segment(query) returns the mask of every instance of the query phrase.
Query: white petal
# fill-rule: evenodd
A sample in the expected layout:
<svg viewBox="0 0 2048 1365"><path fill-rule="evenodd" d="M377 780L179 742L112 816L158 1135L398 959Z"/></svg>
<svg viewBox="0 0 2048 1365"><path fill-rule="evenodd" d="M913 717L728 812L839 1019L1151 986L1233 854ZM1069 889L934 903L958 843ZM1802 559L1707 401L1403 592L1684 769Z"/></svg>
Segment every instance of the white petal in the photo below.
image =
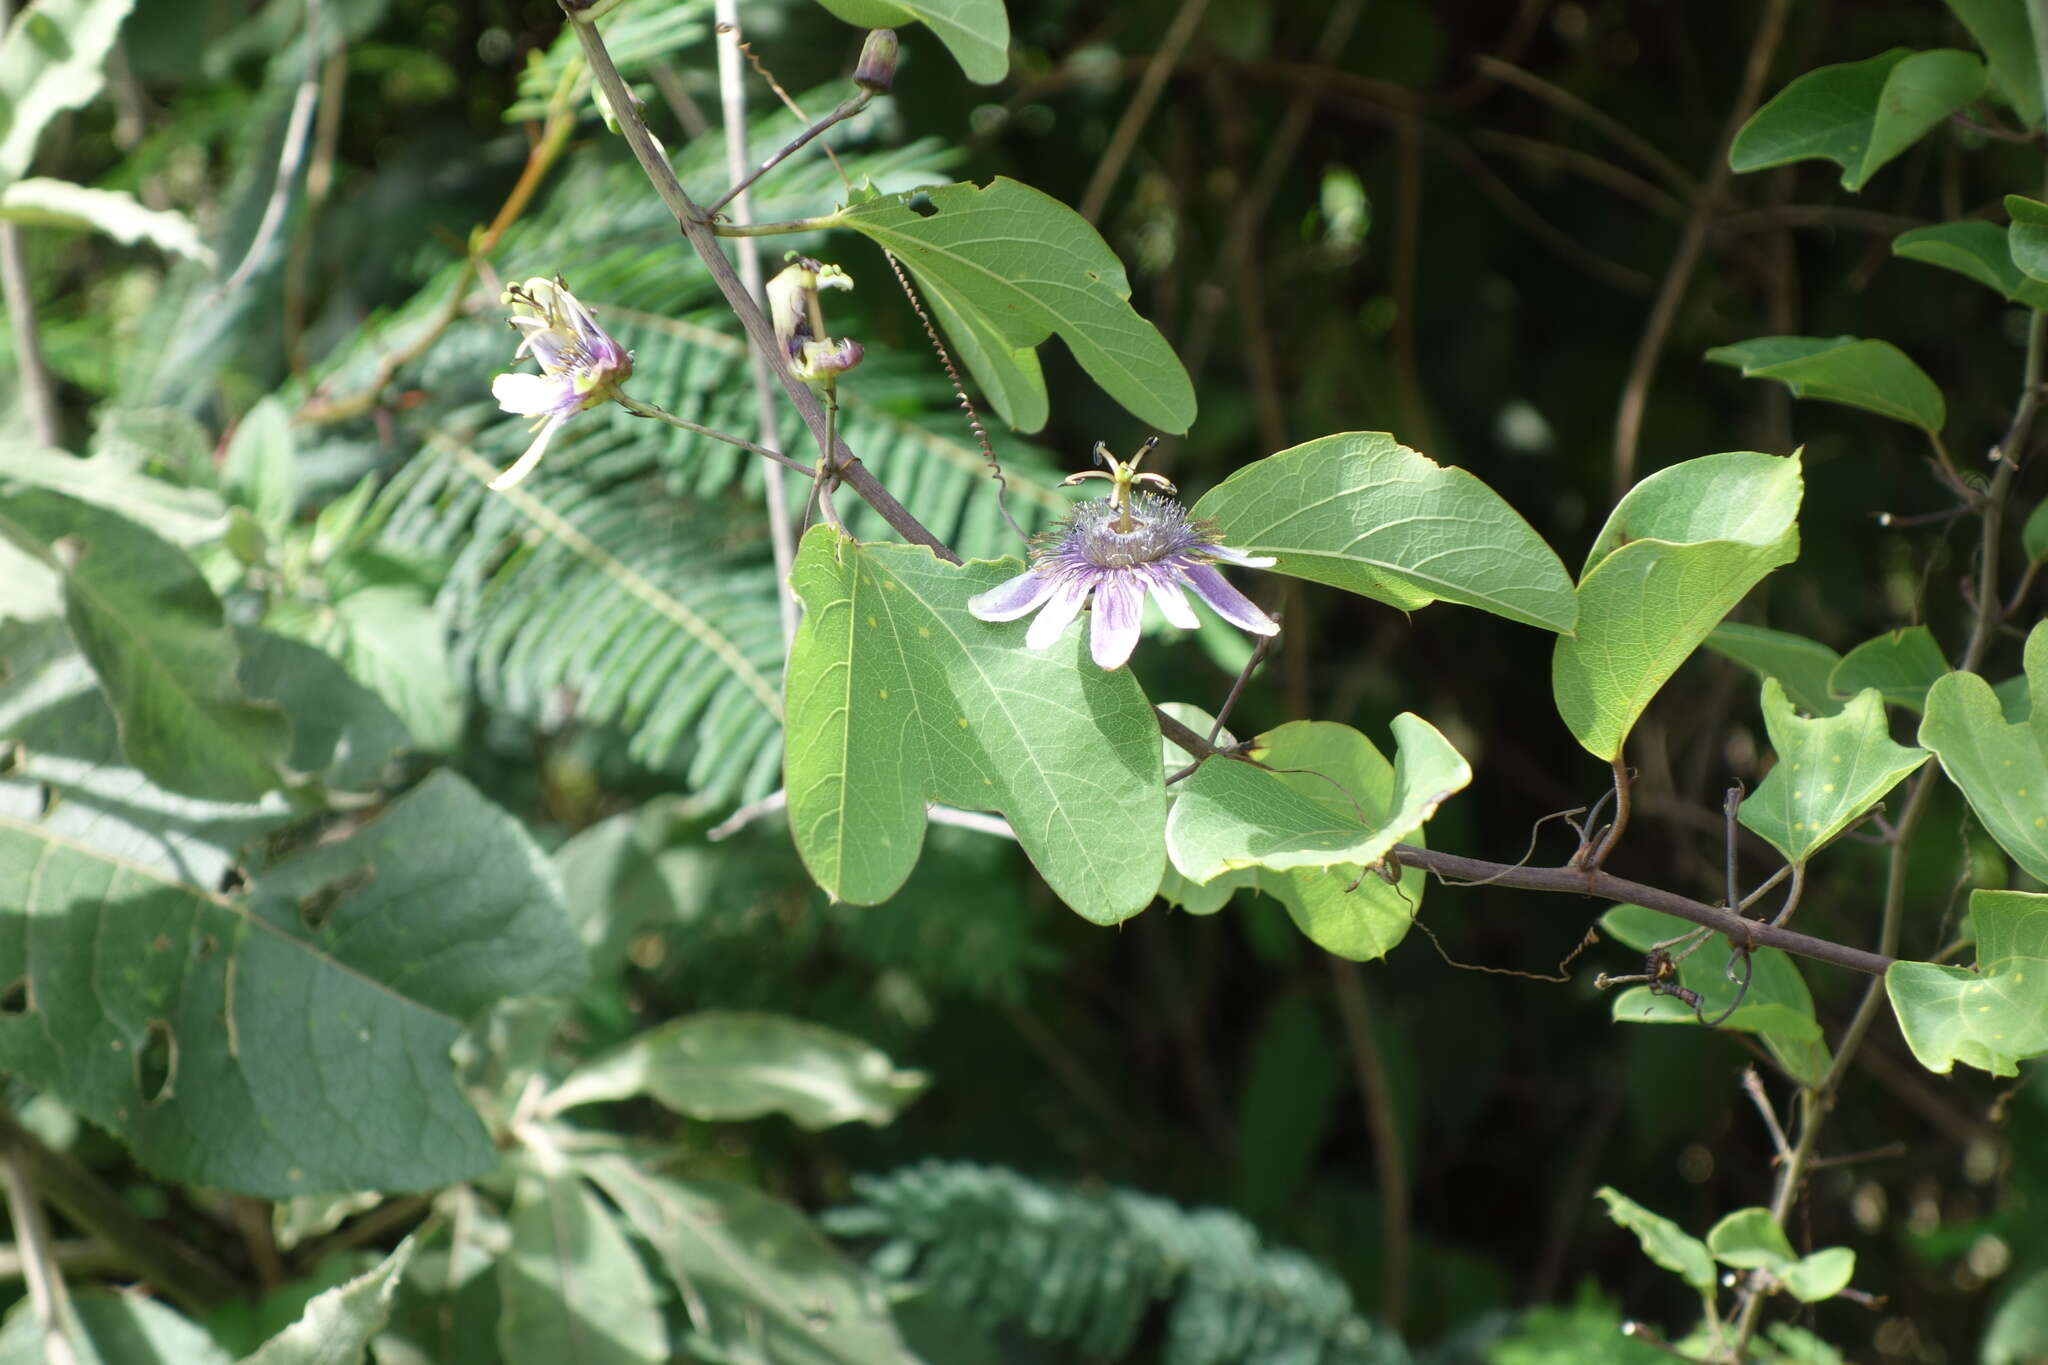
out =
<svg viewBox="0 0 2048 1365"><path fill-rule="evenodd" d="M491 390L503 410L525 416L542 416L555 414L562 406L565 394L570 392L570 386L559 379L548 376L524 373L506 373L494 377Z"/></svg>
<svg viewBox="0 0 2048 1365"><path fill-rule="evenodd" d="M1030 570L968 600L970 614L983 621L1000 622L1016 620L1036 609L1056 590L1057 582L1049 576Z"/></svg>
<svg viewBox="0 0 2048 1365"><path fill-rule="evenodd" d="M521 482L538 464L557 430L566 421L569 414L559 412L549 417L525 453L514 464L491 480L488 486L494 490L504 490Z"/></svg>
<svg viewBox="0 0 2048 1365"><path fill-rule="evenodd" d="M1184 630L1199 629L1200 622L1187 603L1179 584L1169 579L1160 578L1149 582L1148 587L1152 598L1170 624Z"/></svg>
<svg viewBox="0 0 2048 1365"><path fill-rule="evenodd" d="M1123 665L1131 656L1139 637L1144 594L1129 575L1115 575L1106 580L1095 593L1090 635L1091 656L1097 665L1106 670L1113 670Z"/></svg>
<svg viewBox="0 0 2048 1365"><path fill-rule="evenodd" d="M1043 650L1058 639L1079 613L1094 585L1090 580L1078 579L1065 582L1034 618L1025 638L1026 647L1033 650Z"/></svg>

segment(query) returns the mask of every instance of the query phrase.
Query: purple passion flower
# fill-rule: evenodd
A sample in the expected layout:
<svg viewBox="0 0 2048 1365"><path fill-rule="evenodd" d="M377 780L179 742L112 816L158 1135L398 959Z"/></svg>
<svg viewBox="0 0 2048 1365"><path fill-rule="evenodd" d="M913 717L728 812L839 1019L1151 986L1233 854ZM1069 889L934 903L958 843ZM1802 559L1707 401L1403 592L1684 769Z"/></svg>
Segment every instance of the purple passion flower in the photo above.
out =
<svg viewBox="0 0 2048 1365"><path fill-rule="evenodd" d="M539 462L557 430L574 414L620 396L619 385L632 374L632 357L598 325L589 309L571 294L560 279L534 278L507 287L502 300L514 310L509 324L523 333L514 361L531 353L541 366L541 374L508 373L495 376L491 391L505 411L536 418L534 439L520 459L489 482L492 489L507 489L524 479Z"/></svg>
<svg viewBox="0 0 2048 1365"><path fill-rule="evenodd" d="M1268 567L1276 561L1223 546L1212 525L1192 519L1177 501L1147 492L1131 492L1124 486L1124 501L1114 497L1080 503L1065 520L1033 541L1029 570L969 600L970 613L985 621L1006 622L1037 612L1024 641L1028 649L1041 650L1059 638L1093 596L1090 652L1097 666L1112 670L1125 664L1136 646L1145 597L1150 596L1170 623L1186 630L1200 625L1181 591L1189 588L1227 622L1260 636L1277 634L1279 625L1224 579L1215 565L1220 562L1246 567Z"/></svg>

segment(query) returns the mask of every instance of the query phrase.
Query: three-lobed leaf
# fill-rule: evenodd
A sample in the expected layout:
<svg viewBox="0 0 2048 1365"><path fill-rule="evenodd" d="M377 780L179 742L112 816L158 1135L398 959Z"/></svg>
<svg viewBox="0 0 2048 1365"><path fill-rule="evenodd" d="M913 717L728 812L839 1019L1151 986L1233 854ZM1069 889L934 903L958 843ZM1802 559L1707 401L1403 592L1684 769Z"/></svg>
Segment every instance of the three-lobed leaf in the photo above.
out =
<svg viewBox="0 0 2048 1365"><path fill-rule="evenodd" d="M1880 169L1954 112L1983 95L1988 79L1985 63L1974 54L1948 48L1914 53L1900 47L1861 62L1825 66L1801 75L1759 109L1740 129L1729 151L1729 164L1738 174L1811 158L1828 159L1842 167L1841 186L1856 192Z"/></svg>
<svg viewBox="0 0 2048 1365"><path fill-rule="evenodd" d="M825 9L846 22L869 29L901 27L921 21L945 44L969 79L983 85L999 82L1008 74L1009 23L1003 0L818 0Z"/></svg>
<svg viewBox="0 0 2048 1365"><path fill-rule="evenodd" d="M1858 408L1937 433L1947 420L1942 392L1916 363L1889 342L1844 336L1832 338L1777 336L1757 338L1708 350L1706 360L1739 368L1745 377L1771 379L1785 383L1794 395Z"/></svg>
<svg viewBox="0 0 2048 1365"><path fill-rule="evenodd" d="M1776 847L1791 863L1802 863L1854 823L1929 756L1924 750L1896 745L1889 736L1883 704L1876 689L1861 691L1836 716L1808 719L1798 717L1781 684L1768 678L1761 693L1765 724L1778 761L1757 790L1741 802L1739 821Z"/></svg>
<svg viewBox="0 0 2048 1365"><path fill-rule="evenodd" d="M418 1190L473 1176L496 1164L491 1140L455 1085L448 1051L465 1021L486 1004L511 995L564 988L577 978L581 957L547 862L520 825L453 774L438 773L342 838L310 847L259 873L249 893L229 896L81 842L34 819L0 813L0 977L25 982L24 1005L0 1017L0 1066L117 1134L161 1177L273 1197L340 1189Z"/></svg>
<svg viewBox="0 0 2048 1365"><path fill-rule="evenodd" d="M614 1050L579 1067L547 1098L546 1109L555 1113L583 1103L648 1095L678 1114L707 1121L745 1120L779 1112L810 1131L854 1121L883 1126L924 1090L929 1080L923 1073L897 1068L886 1054L857 1038L804 1020L759 1012L701 1011L647 1030Z"/></svg>
<svg viewBox="0 0 2048 1365"><path fill-rule="evenodd" d="M1141 422L1164 432L1183 433L1193 424L1197 402L1190 377L1163 335L1129 305L1130 285L1122 264L1095 228L1070 207L1017 181L998 176L986 188L964 183L931 187L915 195L879 196L847 206L834 219L895 255L946 315L972 319L961 355L1007 421L1034 415L1042 403L1042 382L1008 353L1038 345L1057 332L1088 375ZM911 201L922 196L930 212L919 213ZM1011 400L1021 384L1023 403Z"/></svg>
<svg viewBox="0 0 2048 1365"><path fill-rule="evenodd" d="M1978 949L1974 969L1924 962L1894 962L1885 975L1886 988L1902 1032L1915 1057L1931 1071L1946 1074L1959 1061L1999 1076L2017 1076L2020 1061L2048 1053L2048 895L1983 889L1972 891L1968 923Z"/></svg>
<svg viewBox="0 0 2048 1365"><path fill-rule="evenodd" d="M1105 672L1088 661L1082 631L1072 629L1042 653L1025 648L1023 623L984 623L968 613L967 600L1019 571L1016 560L948 565L920 546L858 543L822 525L806 535L790 580L806 611L788 660L785 777L791 833L813 878L835 898L862 904L884 901L908 878L922 844L927 801L1003 813L1051 889L1079 913L1097 923L1114 923L1143 909L1160 885L1165 814L1156 721L1129 669Z"/></svg>
<svg viewBox="0 0 2048 1365"><path fill-rule="evenodd" d="M1975 814L1999 845L2034 878L2048 882L2048 621L2031 631L2025 653L2026 678L2032 702L2028 722L2008 722L1993 687L1975 673L1956 672L1945 675L1929 689L1917 742L1937 755L1945 772L1962 790Z"/></svg>
<svg viewBox="0 0 2048 1365"><path fill-rule="evenodd" d="M122 747L133 764L164 787L205 798L246 802L279 785L291 740L289 723L278 708L248 699L234 678L238 654L219 601L191 559L154 533L104 508L39 488L0 496L0 535L60 574L66 620L119 719Z"/></svg>
<svg viewBox="0 0 2048 1365"><path fill-rule="evenodd" d="M1466 470L1439 465L1381 431L1331 434L1242 467L1198 501L1193 513L1216 523L1227 545L1277 559L1275 571L1336 586L1409 611L1437 600L1456 602L1552 631L1570 632L1578 619L1570 576L1548 544L1496 493Z"/></svg>
<svg viewBox="0 0 2048 1365"><path fill-rule="evenodd" d="M1738 452L1701 457L1660 471L1633 488L1616 507L1589 552L1578 588L1578 631L1559 640L1553 657L1553 690L1561 718L1592 755L1611 762L1650 699L1698 644L1767 572L1796 558L1802 480L1799 459Z"/></svg>

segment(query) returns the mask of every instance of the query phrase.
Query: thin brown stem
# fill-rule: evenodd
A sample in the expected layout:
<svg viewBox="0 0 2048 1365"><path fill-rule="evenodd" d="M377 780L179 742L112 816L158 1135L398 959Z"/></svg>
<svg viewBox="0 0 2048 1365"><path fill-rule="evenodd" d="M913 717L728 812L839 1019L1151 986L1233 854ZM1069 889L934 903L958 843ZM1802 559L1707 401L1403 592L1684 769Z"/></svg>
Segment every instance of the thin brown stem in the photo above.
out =
<svg viewBox="0 0 2048 1365"><path fill-rule="evenodd" d="M1209 0L1183 0L1159 47L1146 64L1138 84L1104 150L1078 204L1079 214L1091 223L1098 222L1109 195L1184 50L1199 25Z"/></svg>
<svg viewBox="0 0 2048 1365"><path fill-rule="evenodd" d="M1392 1089L1367 998L1362 974L1356 963L1332 956L1328 960L1347 1050L1358 1086L1367 1127L1371 1133L1383 1215L1384 1262L1377 1314L1392 1328L1398 1330L1406 1313L1411 1245L1408 1179Z"/></svg>
<svg viewBox="0 0 2048 1365"><path fill-rule="evenodd" d="M715 216L727 205L743 194L763 175L833 126L860 113L872 99L872 93L864 89L844 101L829 113L811 124L751 172L746 173L718 200L708 207L707 212ZM730 40L737 53L737 26L725 27L728 21L721 20L721 37ZM744 127L742 123L738 135L744 155Z"/></svg>
<svg viewBox="0 0 2048 1365"><path fill-rule="evenodd" d="M1663 176L1683 200L1696 201L1702 196L1699 184L1681 166L1623 123L1550 82L1511 63L1487 54L1474 59L1480 73L1524 91L1583 121L1638 158L1644 166Z"/></svg>

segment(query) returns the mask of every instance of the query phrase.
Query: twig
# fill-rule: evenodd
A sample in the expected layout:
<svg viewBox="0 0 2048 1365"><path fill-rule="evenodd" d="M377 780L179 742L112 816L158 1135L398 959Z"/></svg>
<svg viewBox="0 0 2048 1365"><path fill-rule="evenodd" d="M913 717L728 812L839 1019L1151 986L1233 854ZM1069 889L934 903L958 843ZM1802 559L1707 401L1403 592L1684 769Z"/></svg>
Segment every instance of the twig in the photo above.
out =
<svg viewBox="0 0 2048 1365"><path fill-rule="evenodd" d="M1691 195L1693 208L1638 342L1616 415L1613 454L1613 497L1618 501L1634 482L1637 453L1649 388L1667 337L1704 246L1713 210L1732 174L1727 155L1728 147L1756 104L1782 32L1791 0L1765 0L1764 12L1756 30L1739 92L1717 142L1705 188Z"/></svg>
<svg viewBox="0 0 2048 1365"><path fill-rule="evenodd" d="M45 1214L22 1160L12 1150L0 1158L0 1175L4 1175L5 1198L32 1305L41 1330L43 1357L47 1365L78 1365L80 1357L74 1337L80 1329L52 1251L52 1239Z"/></svg>
<svg viewBox="0 0 2048 1365"><path fill-rule="evenodd" d="M1904 1141L1894 1141L1867 1150L1811 1160L1808 1166L1809 1172L1861 1163L1874 1160L1887 1159L1906 1155L1910 1149Z"/></svg>
<svg viewBox="0 0 2048 1365"><path fill-rule="evenodd" d="M1762 1115L1779 1159L1782 1160L1790 1156L1791 1145L1779 1121L1774 1108L1763 1086L1761 1078L1754 1067L1745 1067L1742 1078L1743 1088Z"/></svg>
<svg viewBox="0 0 2048 1365"><path fill-rule="evenodd" d="M746 176L747 144L744 78L742 73L737 0L716 0L717 58L727 169L736 184L711 212L730 202L737 220L744 223L752 216L747 188L761 172ZM795 555L795 539L789 518L787 490L780 462L771 462L764 480L778 607L786 650L793 641L802 611L789 581ZM749 348L748 359L760 434L764 444L777 442L779 422L767 356L759 346ZM742 240L737 247L739 278L749 300L762 297L763 277L758 250L751 240ZM596 35L592 25L578 24L578 32ZM828 495L819 484L812 491L820 496ZM797 462L790 462L809 476L811 471ZM802 139L784 152L801 146Z"/></svg>
<svg viewBox="0 0 2048 1365"><path fill-rule="evenodd" d="M1174 18L1157 49L1146 64L1136 88L1104 150L1078 204L1078 213L1091 224L1098 222L1109 195L1157 103L1167 79L1199 25L1209 0L1182 0Z"/></svg>
<svg viewBox="0 0 2048 1365"><path fill-rule="evenodd" d="M307 48L305 68L290 111L273 187L260 221L242 260L230 277L215 290L213 297L221 300L237 292L262 264L273 240L281 229L297 177L309 144L313 113L318 102L323 61L321 25L323 0L305 0L305 41Z"/></svg>
<svg viewBox="0 0 2048 1365"><path fill-rule="evenodd" d="M808 480L814 473L810 466L770 448L670 413L655 404L623 396L615 400L620 407L637 416L661 421L681 429L746 450L785 468L798 473Z"/></svg>
<svg viewBox="0 0 2048 1365"><path fill-rule="evenodd" d="M871 102L872 92L862 89L819 120L815 121L751 172L744 172L745 136L743 122L737 138L741 160L741 170L730 173L743 176L719 199L709 206L707 212L715 216L730 203L739 198L763 175L831 127L860 113ZM736 63L739 42L735 0L729 0L735 8L731 17L725 17L727 0L720 0L718 21L721 42L734 50ZM730 115L733 101L726 99L729 155L734 139ZM721 62L721 91L728 89L725 65ZM743 96L740 102L740 114L744 115ZM736 65L732 79L738 79Z"/></svg>
<svg viewBox="0 0 2048 1365"><path fill-rule="evenodd" d="M1518 66L1490 55L1475 57L1475 64L1482 73L1524 91L1585 122L1634 155L1648 168L1663 176L1683 200L1697 202L1701 197L1701 187L1686 171L1652 144L1621 122L1569 92Z"/></svg>
<svg viewBox="0 0 2048 1365"><path fill-rule="evenodd" d="M1387 856L1404 865L1424 868L1436 874L1530 890L1588 895L1604 900L1642 906L1715 930L1737 942L1779 948L1792 954L1880 977L1894 959L1888 954L1859 949L1748 919L1721 906L1710 905L1666 890L1600 872L1589 874L1579 866L1525 867L1498 863L1399 844Z"/></svg>
<svg viewBox="0 0 2048 1365"><path fill-rule="evenodd" d="M0 298L9 316L22 395L35 439L47 447L56 448L62 445L61 424L54 386L41 346L33 292L22 236L17 223L0 222Z"/></svg>
<svg viewBox="0 0 2048 1365"><path fill-rule="evenodd" d="M1480 129L1471 136L1475 147L1497 149L1534 163L1545 163L1569 170L1638 203L1663 216L1682 221L1687 212L1685 203L1670 193L1614 163L1567 146L1489 129Z"/></svg>
<svg viewBox="0 0 2048 1365"><path fill-rule="evenodd" d="M1408 1175L1395 1111L1396 1101L1375 1030L1361 972L1356 963L1332 955L1328 961L1347 1050L1359 1088L1366 1124L1371 1133L1383 1216L1383 1248L1385 1257L1377 1315L1397 1331L1405 1317L1411 1247Z"/></svg>
<svg viewBox="0 0 2048 1365"><path fill-rule="evenodd" d="M1253 650L1218 710L1207 737L1210 744L1214 745L1222 734L1229 716L1254 672L1267 653L1274 637L1262 636L1258 640Z"/></svg>
<svg viewBox="0 0 2048 1365"><path fill-rule="evenodd" d="M1612 761L1613 781L1612 791L1616 808L1614 820L1595 845L1580 862L1589 874L1598 872L1627 829L1630 820L1632 776L1623 758L1618 753ZM1588 830L1593 826L1589 815Z"/></svg>

